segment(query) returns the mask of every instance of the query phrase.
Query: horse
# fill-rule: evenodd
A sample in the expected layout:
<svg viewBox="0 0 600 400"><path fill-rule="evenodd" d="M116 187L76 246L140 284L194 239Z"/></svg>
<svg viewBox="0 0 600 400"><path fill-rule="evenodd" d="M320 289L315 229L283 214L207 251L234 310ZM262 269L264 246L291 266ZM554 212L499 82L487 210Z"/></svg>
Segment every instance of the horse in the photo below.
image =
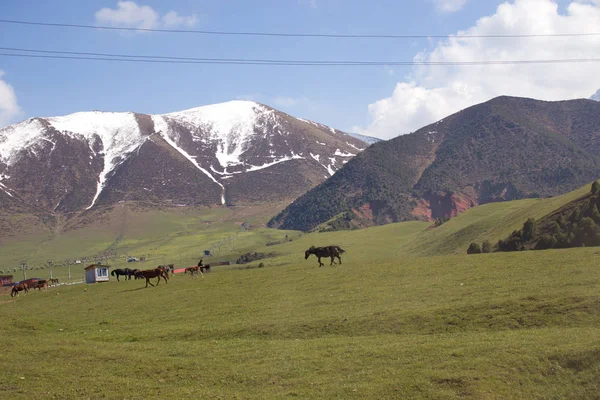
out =
<svg viewBox="0 0 600 400"><path fill-rule="evenodd" d="M156 269L139 271L135 273L136 278L146 278L146 289L148 285L155 286L150 281L151 278L158 278L156 286L160 283L161 277L164 279L165 283L168 283L168 278L164 269L162 268L154 268Z"/></svg>
<svg viewBox="0 0 600 400"><path fill-rule="evenodd" d="M204 268L199 266L195 266L193 267L189 267L185 268L185 273L186 275L188 271L190 272L193 279L194 279L194 275L196 275L196 279L199 274L203 276L201 277L204 278L204 275L202 269Z"/></svg>
<svg viewBox="0 0 600 400"><path fill-rule="evenodd" d="M48 286L48 282L45 280L39 280L35 282L34 282L32 286L32 287L33 290L38 289L40 292L42 288L45 288L47 291Z"/></svg>
<svg viewBox="0 0 600 400"><path fill-rule="evenodd" d="M342 262L340 254L346 252L341 247L337 246L333 246L319 247L312 246L307 250L305 252L305 259L308 259L311 254L314 254L318 259L319 267L325 266L321 261L321 257L330 257L331 261L330 265L334 265L336 256L338 258L340 265Z"/></svg>
<svg viewBox="0 0 600 400"><path fill-rule="evenodd" d="M175 275L174 274L174 264L170 264L166 265L159 265L158 268L162 268L166 270L168 274L170 272L171 276Z"/></svg>
<svg viewBox="0 0 600 400"><path fill-rule="evenodd" d="M130 280L133 275L135 277L136 272L139 272L139 269L130 269L126 268L128 271L127 279ZM137 277L134 279L138 279Z"/></svg>
<svg viewBox="0 0 600 400"><path fill-rule="evenodd" d="M203 261L202 258L196 266L200 268L200 272L202 273L206 272L210 272L211 271L211 267L209 264L205 265L203 265Z"/></svg>
<svg viewBox="0 0 600 400"><path fill-rule="evenodd" d="M50 285L58 285L59 281L57 278L50 278L48 281Z"/></svg>
<svg viewBox="0 0 600 400"><path fill-rule="evenodd" d="M160 269L163 273L162 277L166 279L164 280L169 280L170 278L169 273L170 269L168 266L164 265L161 265L157 266L157 269Z"/></svg>
<svg viewBox="0 0 600 400"><path fill-rule="evenodd" d="M116 276L118 282L120 282L119 277L120 276L125 276L125 277L130 279L131 274L130 273L131 270L129 268L126 268L122 269L115 269L111 271L111 276Z"/></svg>
<svg viewBox="0 0 600 400"><path fill-rule="evenodd" d="M27 283L20 283L13 286L11 292L11 297L19 296L19 292L22 291L24 291L27 295L29 291L29 287Z"/></svg>

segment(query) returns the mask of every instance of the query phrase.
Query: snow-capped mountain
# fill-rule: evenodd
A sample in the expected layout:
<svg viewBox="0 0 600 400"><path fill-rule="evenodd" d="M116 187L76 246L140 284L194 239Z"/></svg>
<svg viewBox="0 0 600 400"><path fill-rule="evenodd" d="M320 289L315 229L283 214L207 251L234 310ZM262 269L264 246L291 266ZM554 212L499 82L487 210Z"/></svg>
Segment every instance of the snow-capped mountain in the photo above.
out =
<svg viewBox="0 0 600 400"><path fill-rule="evenodd" d="M600 101L600 88L595 94L591 96L590 100Z"/></svg>
<svg viewBox="0 0 600 400"><path fill-rule="evenodd" d="M367 145L364 141L324 125L294 117L261 104L248 101L233 101L160 115L151 115L134 113L82 112L61 117L32 118L0 130L0 206L11 201L52 212L73 212L129 200L183 205L204 204L234 204L293 199L330 176Z"/></svg>

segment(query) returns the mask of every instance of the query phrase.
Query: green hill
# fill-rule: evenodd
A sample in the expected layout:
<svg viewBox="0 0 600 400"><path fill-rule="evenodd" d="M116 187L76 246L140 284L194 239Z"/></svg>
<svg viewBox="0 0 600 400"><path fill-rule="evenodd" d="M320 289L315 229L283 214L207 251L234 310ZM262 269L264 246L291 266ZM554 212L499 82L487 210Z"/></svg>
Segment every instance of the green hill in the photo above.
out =
<svg viewBox="0 0 600 400"><path fill-rule="evenodd" d="M540 219L587 195L588 186L558 197L495 203L473 208L436 228L430 222L412 221L357 230L306 234L258 227L259 216L249 230L240 231L240 221L251 220L248 210L205 209L126 212L112 215L94 229L89 226L52 239L36 253L39 242L23 240L0 247L0 257L25 251L40 257L78 252L89 254L112 244L118 253L138 254L152 253L149 262L135 264L144 268L173 261L178 266L195 261L199 251L238 232L234 247L224 246L217 255L204 261L233 260L246 251L272 253L276 256L245 264L216 267L201 280L178 274L169 283L146 289L142 281L111 282L103 284L62 286L13 298L0 291L1 392L9 398L287 398L487 398L510 399L535 398L595 398L600 377L600 294L600 252L597 247L467 256L464 251L471 241L497 241L520 227L526 218ZM304 250L312 245L337 244L345 249L342 265L319 267L315 258L304 259ZM67 267L55 267L55 276L65 279ZM71 267L73 275L79 280L81 265ZM48 269L31 271L47 278ZM128 266L121 258L112 266Z"/></svg>

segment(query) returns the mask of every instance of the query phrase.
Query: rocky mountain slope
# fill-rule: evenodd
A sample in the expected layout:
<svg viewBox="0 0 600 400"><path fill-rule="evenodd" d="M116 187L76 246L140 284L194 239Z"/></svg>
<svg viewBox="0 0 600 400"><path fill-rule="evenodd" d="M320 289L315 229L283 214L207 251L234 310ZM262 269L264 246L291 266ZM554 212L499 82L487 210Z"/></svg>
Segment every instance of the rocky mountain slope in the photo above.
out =
<svg viewBox="0 0 600 400"><path fill-rule="evenodd" d="M314 122L296 118L261 104L247 101L233 101L161 115L151 115L135 113L83 112L62 117L32 118L0 130L0 208L5 210L26 207L42 212L71 213L130 200L143 202L179 205L233 205L267 201L292 200L332 175L350 159L367 147L366 143L340 131Z"/></svg>
<svg viewBox="0 0 600 400"><path fill-rule="evenodd" d="M470 207L491 202L524 198L552 196L572 190L600 177L600 103L588 100L549 102L521 98L499 97L488 102L471 107L411 134L398 137L386 142L376 143L352 160L328 180L304 195L271 220L270 225L287 229L309 230L324 222L341 215L359 225L381 224L412 219L432 219L453 216Z"/></svg>

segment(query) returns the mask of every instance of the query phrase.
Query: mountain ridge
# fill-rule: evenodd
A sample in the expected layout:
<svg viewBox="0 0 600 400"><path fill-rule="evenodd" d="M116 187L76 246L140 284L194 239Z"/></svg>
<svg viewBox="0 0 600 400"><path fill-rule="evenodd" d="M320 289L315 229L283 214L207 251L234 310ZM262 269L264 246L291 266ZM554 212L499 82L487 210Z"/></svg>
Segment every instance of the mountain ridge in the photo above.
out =
<svg viewBox="0 0 600 400"><path fill-rule="evenodd" d="M64 212L85 211L97 205L111 205L120 201L152 199L158 202L181 204L227 205L294 198L331 175L349 159L367 147L366 143L334 128L297 118L262 104L248 101L232 101L164 114L154 115L130 112L118 113L96 111L75 113L60 117L37 117L0 129L0 191L6 196L12 196L47 212Z"/></svg>
<svg viewBox="0 0 600 400"><path fill-rule="evenodd" d="M367 226L414 219L432 220L437 218L454 216L469 208L490 202L533 197L546 197L564 193L595 179L600 175L600 161L596 155L600 149L600 104L589 100L574 100L559 102L549 102L505 96L501 96L484 103L470 107L410 134L372 145L352 160L327 181L303 195L270 221L270 226L286 229L310 230L341 213L349 213L358 225Z"/></svg>

